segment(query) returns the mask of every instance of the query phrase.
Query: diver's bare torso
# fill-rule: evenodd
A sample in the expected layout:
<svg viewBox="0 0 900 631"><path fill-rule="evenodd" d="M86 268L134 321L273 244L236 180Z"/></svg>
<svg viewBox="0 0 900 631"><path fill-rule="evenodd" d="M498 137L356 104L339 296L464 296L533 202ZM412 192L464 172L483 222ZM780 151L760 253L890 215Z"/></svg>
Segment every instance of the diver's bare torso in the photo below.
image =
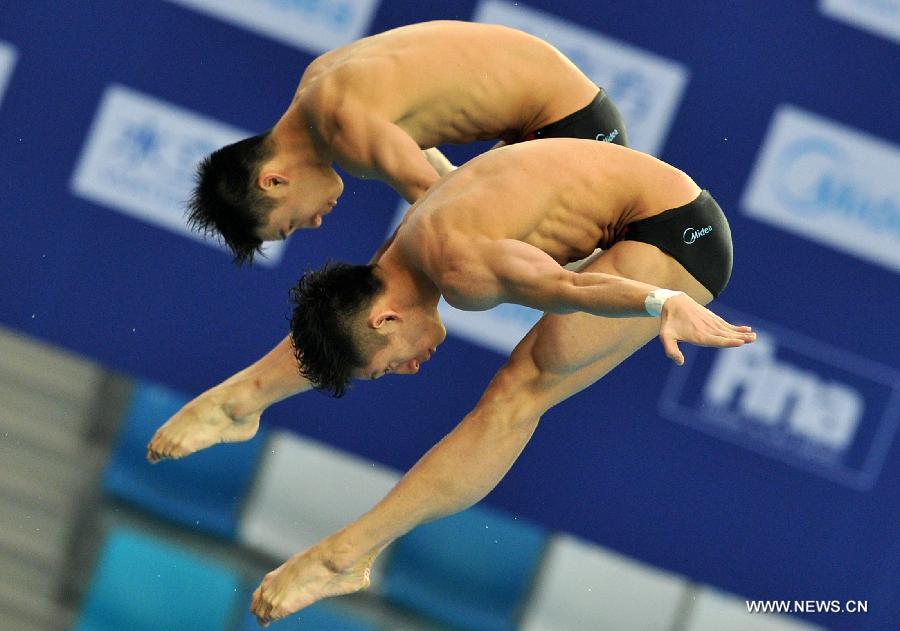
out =
<svg viewBox="0 0 900 631"><path fill-rule="evenodd" d="M445 266L453 264L453 256L476 239L514 239L538 248L562 265L589 255L598 247L606 248L619 239L626 224L688 203L699 195L701 189L683 172L649 155L608 143L571 139L546 139L524 143L482 154L461 169L447 176L441 186L434 188L414 206L398 232L394 245L433 278L438 278Z"/></svg>
<svg viewBox="0 0 900 631"><path fill-rule="evenodd" d="M364 103L366 110L383 116L401 128L423 148L449 143L467 143L474 140L502 138L511 142L588 104L598 89L583 73L550 45L528 34L501 26L463 22L439 21L402 27L366 38L322 55L307 68L294 99L293 109L313 94L318 100L314 110L334 110L351 100ZM308 122L317 124L315 114Z"/></svg>

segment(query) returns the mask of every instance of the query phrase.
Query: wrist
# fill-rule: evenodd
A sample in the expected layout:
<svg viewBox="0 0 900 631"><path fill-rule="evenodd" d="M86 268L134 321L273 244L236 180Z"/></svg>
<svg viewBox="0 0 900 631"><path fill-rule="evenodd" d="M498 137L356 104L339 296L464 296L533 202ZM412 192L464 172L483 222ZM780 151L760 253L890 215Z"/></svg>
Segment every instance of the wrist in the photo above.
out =
<svg viewBox="0 0 900 631"><path fill-rule="evenodd" d="M646 297L644 303L646 313L652 317L659 317L666 302L672 297L683 294L685 292L672 290L661 288L657 288L649 293Z"/></svg>

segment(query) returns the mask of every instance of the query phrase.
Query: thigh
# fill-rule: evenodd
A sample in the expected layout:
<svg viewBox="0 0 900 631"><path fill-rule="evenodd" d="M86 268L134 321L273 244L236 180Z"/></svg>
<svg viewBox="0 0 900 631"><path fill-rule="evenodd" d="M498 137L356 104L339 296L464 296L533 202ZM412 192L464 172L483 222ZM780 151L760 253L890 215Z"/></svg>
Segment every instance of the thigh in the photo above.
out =
<svg viewBox="0 0 900 631"><path fill-rule="evenodd" d="M539 413L597 381L659 333L659 319L646 317L608 318L582 313L564 315L545 314L514 350L504 371L520 387L526 388ZM625 241L616 244L599 256L589 260L581 271L586 271L618 275L662 287L683 291L702 304L709 303L712 295L676 261L655 247L644 243ZM660 348L660 359L668 361Z"/></svg>

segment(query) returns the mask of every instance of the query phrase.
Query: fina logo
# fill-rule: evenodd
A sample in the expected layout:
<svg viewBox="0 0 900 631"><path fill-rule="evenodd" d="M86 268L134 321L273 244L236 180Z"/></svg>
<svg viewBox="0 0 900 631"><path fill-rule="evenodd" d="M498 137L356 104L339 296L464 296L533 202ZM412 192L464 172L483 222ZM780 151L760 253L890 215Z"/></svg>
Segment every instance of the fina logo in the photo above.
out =
<svg viewBox="0 0 900 631"><path fill-rule="evenodd" d="M699 229L693 228L687 228L684 232L682 237L685 244L691 245L701 238L705 236L713 231L713 227L710 225Z"/></svg>
<svg viewBox="0 0 900 631"><path fill-rule="evenodd" d="M860 490L871 488L877 479L900 422L900 377L895 370L774 325L759 326L759 319L730 314L732 319L757 322L758 338L754 344L734 349L707 350L689 347L684 368L673 370L661 396L660 412L665 417L746 448Z"/></svg>
<svg viewBox="0 0 900 631"><path fill-rule="evenodd" d="M777 429L791 437L818 447L840 453L846 451L851 445L860 423L865 407L863 398L856 389L832 380L826 380L813 373L777 359L775 340L761 335L754 344L729 353L718 353L703 392L704 401L715 410L722 412L733 412L753 423L769 429Z"/></svg>

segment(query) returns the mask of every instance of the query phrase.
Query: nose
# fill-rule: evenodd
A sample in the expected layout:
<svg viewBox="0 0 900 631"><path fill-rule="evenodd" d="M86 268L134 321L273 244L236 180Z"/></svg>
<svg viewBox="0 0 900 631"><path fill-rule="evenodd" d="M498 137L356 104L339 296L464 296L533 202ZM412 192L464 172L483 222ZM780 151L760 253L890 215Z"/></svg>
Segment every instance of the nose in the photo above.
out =
<svg viewBox="0 0 900 631"><path fill-rule="evenodd" d="M403 365L403 374L414 374L418 372L420 365L419 360L413 359Z"/></svg>

